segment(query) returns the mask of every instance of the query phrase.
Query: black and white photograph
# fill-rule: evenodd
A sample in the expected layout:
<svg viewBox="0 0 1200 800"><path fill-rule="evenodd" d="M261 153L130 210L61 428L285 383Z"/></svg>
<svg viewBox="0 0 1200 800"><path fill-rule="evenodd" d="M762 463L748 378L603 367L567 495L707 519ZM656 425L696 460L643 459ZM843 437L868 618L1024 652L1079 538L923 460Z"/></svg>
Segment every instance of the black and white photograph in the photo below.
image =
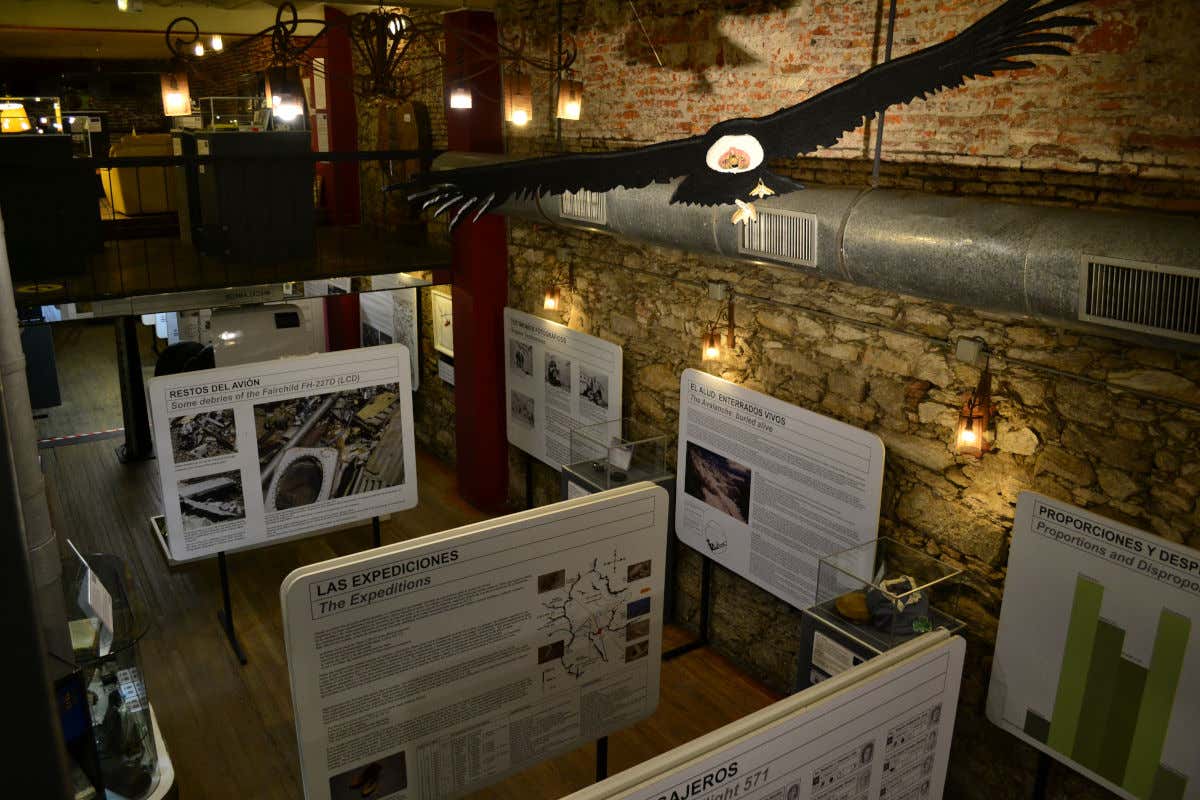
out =
<svg viewBox="0 0 1200 800"><path fill-rule="evenodd" d="M580 366L579 373L579 396L599 409L607 409L609 405L609 395L608 376L603 373L594 373L584 366Z"/></svg>
<svg viewBox="0 0 1200 800"><path fill-rule="evenodd" d="M571 364L570 360L558 354L548 351L545 355L545 377L546 383L549 387L565 393L569 392L571 387Z"/></svg>
<svg viewBox="0 0 1200 800"><path fill-rule="evenodd" d="M565 648L565 644L564 640L558 640L549 644L538 647L538 664L543 664L560 659L564 656Z"/></svg>
<svg viewBox="0 0 1200 800"><path fill-rule="evenodd" d="M626 641L632 641L643 638L648 637L650 630L650 620L648 617L630 622L626 625Z"/></svg>
<svg viewBox="0 0 1200 800"><path fill-rule="evenodd" d="M364 322L361 327L362 329L362 346L370 346L392 344L393 342L392 336L388 333L380 330Z"/></svg>
<svg viewBox="0 0 1200 800"><path fill-rule="evenodd" d="M542 574L538 576L537 585L537 590L539 594L563 588L565 584L565 570L558 570L553 572Z"/></svg>
<svg viewBox="0 0 1200 800"><path fill-rule="evenodd" d="M233 454L237 449L235 420L233 409L222 409L175 417L170 420L170 431L174 463L179 464Z"/></svg>
<svg viewBox="0 0 1200 800"><path fill-rule="evenodd" d="M512 371L519 372L531 377L533 373L533 354L532 345L514 340L509 340L509 366Z"/></svg>
<svg viewBox="0 0 1200 800"><path fill-rule="evenodd" d="M628 565L627 570L627 582L631 582L651 577L652 564L652 560L645 560Z"/></svg>
<svg viewBox="0 0 1200 800"><path fill-rule="evenodd" d="M387 798L408 787L405 750L343 772L329 779L330 800L362 800L366 798Z"/></svg>
<svg viewBox="0 0 1200 800"><path fill-rule="evenodd" d="M199 529L223 523L245 519L245 503L240 470L232 470L215 474L181 480L177 484L182 522L184 531Z"/></svg>
<svg viewBox="0 0 1200 800"><path fill-rule="evenodd" d="M531 428L535 426L536 422L535 409L535 399L515 390L511 391L510 405L512 418Z"/></svg>
<svg viewBox="0 0 1200 800"><path fill-rule="evenodd" d="M685 483L684 488L686 493L723 512L744 525L749 523L752 474L750 468L728 458L689 441L686 446Z"/></svg>
<svg viewBox="0 0 1200 800"><path fill-rule="evenodd" d="M649 642L650 641L646 640L629 645L625 648L625 656L624 661L627 663L643 658L648 654Z"/></svg>
<svg viewBox="0 0 1200 800"><path fill-rule="evenodd" d="M400 485L405 482L403 417L398 385L393 383L255 405L254 415L265 510L269 513Z"/></svg>

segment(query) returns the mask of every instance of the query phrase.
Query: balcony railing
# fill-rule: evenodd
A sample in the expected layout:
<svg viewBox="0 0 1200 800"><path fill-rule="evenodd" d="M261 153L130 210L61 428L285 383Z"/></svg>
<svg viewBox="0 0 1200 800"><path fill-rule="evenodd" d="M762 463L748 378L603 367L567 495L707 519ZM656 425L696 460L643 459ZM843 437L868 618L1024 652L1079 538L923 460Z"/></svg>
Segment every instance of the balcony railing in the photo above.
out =
<svg viewBox="0 0 1200 800"><path fill-rule="evenodd" d="M21 137L23 142L0 139L0 201L19 306L107 300L182 291L435 269L449 266L448 247L428 244L424 227L401 192L383 193L381 186L406 180L433 160L434 151L309 152L306 135L291 144L250 133L238 140L225 135L189 153L176 137L176 155L72 159L52 137Z"/></svg>

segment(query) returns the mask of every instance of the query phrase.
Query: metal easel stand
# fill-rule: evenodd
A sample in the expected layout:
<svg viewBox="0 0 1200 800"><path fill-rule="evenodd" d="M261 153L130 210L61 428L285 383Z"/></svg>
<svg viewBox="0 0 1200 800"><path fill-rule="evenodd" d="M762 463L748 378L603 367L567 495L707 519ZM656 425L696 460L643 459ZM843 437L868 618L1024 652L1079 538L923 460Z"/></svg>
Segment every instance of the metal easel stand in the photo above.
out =
<svg viewBox="0 0 1200 800"><path fill-rule="evenodd" d="M596 774L595 781L600 782L608 777L608 736L600 737L596 742Z"/></svg>
<svg viewBox="0 0 1200 800"><path fill-rule="evenodd" d="M710 616L711 608L711 590L712 560L702 557L699 633L695 640L676 647L663 653L662 660L665 662L708 645L709 641Z"/></svg>
<svg viewBox="0 0 1200 800"><path fill-rule="evenodd" d="M220 550L217 555L223 603L223 608L217 611L217 615L229 643L242 666L249 662L237 637L233 618L230 594L228 571L225 552Z"/></svg>
<svg viewBox="0 0 1200 800"><path fill-rule="evenodd" d="M381 545L381 528L379 516L372 517L373 548L379 548Z"/></svg>

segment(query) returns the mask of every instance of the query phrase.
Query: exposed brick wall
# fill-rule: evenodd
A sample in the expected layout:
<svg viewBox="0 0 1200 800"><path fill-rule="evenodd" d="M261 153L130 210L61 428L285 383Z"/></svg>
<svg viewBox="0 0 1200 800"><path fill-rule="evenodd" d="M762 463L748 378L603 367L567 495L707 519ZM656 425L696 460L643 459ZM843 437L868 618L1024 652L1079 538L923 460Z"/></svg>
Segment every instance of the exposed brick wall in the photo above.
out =
<svg viewBox="0 0 1200 800"><path fill-rule="evenodd" d="M1093 0L1078 7L1100 24L1083 33L1070 58L1040 57L1037 69L969 82L967 86L892 110L887 117L884 156L888 160L1142 176L1153 179L1200 178L1200 51L1190 39L1200 20L1200 4L1187 0ZM643 143L699 133L724 118L765 115L868 69L879 47L877 3L872 0L806 0L793 4L763 2L706 4L668 0L637 4L643 22L666 67L658 67L626 3L589 3L579 24L577 76L585 82L584 115L578 123L564 123L567 149L587 149L590 142ZM973 0L908 0L899 4L895 58L949 37L998 4ZM502 2L501 20L532 25L545 33L554 20L552 2ZM862 127L816 155L827 159L868 155L873 138ZM533 126L509 131L514 140L543 136L550 130L549 97L539 97Z"/></svg>
<svg viewBox="0 0 1200 800"><path fill-rule="evenodd" d="M115 142L120 135L135 129L140 132L158 132L168 130L167 121L162 112L159 74L165 63L156 61L123 61L82 59L47 60L15 59L0 61L0 75L6 76L4 83L8 92L25 96L59 96L63 109L107 111L107 124Z"/></svg>

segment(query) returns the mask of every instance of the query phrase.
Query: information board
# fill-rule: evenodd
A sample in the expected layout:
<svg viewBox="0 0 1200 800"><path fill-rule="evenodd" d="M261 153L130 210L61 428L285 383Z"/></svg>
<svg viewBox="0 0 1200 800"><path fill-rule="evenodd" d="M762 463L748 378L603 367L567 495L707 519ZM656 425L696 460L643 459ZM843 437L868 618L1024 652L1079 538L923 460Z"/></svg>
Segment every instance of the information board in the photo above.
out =
<svg viewBox="0 0 1200 800"><path fill-rule="evenodd" d="M308 800L346 800L368 779L378 786L372 797L417 800L455 796L490 785L511 773L632 724L654 713L659 695L668 497L662 488L642 483L328 561L292 572L281 586L286 644L305 795Z"/></svg>
<svg viewBox="0 0 1200 800"><path fill-rule="evenodd" d="M418 391L420 374L419 361L418 300L416 288L386 288L399 286L397 278L391 275L372 276L373 291L360 293L361 346L374 346L396 343L404 345L409 350L411 387L413 391Z"/></svg>
<svg viewBox="0 0 1200 800"><path fill-rule="evenodd" d="M943 796L965 651L965 641L940 630L923 636L817 685L631 769L568 796L563 800L866 800L937 800Z"/></svg>
<svg viewBox="0 0 1200 800"><path fill-rule="evenodd" d="M320 530L413 507L418 502L408 352L401 344L381 347L275 360L154 378L148 382L170 557L182 561Z"/></svg>
<svg viewBox="0 0 1200 800"><path fill-rule="evenodd" d="M556 469L570 462L570 432L575 427L620 419L622 404L622 349L618 345L514 309L504 308L506 372L507 438L510 443Z"/></svg>
<svg viewBox="0 0 1200 800"><path fill-rule="evenodd" d="M1200 797L1200 581L1200 552L1036 493L1022 491L1018 500L988 700L988 716L995 724L1125 798L1144 800L1195 800Z"/></svg>
<svg viewBox="0 0 1200 800"><path fill-rule="evenodd" d="M676 486L676 532L684 543L796 607L807 608L816 602L818 558L877 539L885 447L877 435L690 368L682 374ZM862 575L870 577L872 553L863 552Z"/></svg>

